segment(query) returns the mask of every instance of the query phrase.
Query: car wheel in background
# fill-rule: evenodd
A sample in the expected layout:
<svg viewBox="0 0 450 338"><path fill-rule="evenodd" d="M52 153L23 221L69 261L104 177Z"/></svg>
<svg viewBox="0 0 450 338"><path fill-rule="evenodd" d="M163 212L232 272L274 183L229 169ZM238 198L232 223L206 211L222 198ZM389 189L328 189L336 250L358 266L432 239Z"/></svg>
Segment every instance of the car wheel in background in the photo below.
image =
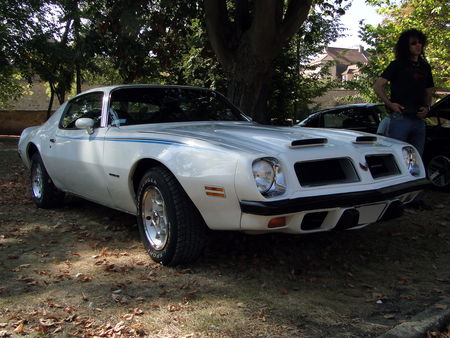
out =
<svg viewBox="0 0 450 338"><path fill-rule="evenodd" d="M137 206L138 212L137 221L141 238L148 253L153 260L164 265L173 266L194 261L199 257L206 241L206 227L201 216L176 179L169 171L163 168L157 167L147 171L140 183L137 196Z"/></svg>
<svg viewBox="0 0 450 338"><path fill-rule="evenodd" d="M39 153L35 153L31 159L31 169L30 176L32 196L33 201L37 207L46 209L51 208L59 207L63 204L64 198L64 193L55 187L51 179L46 170L41 157Z"/></svg>
<svg viewBox="0 0 450 338"><path fill-rule="evenodd" d="M450 190L450 154L438 154L433 156L430 160L427 165L427 175L430 181L435 188L441 190Z"/></svg>

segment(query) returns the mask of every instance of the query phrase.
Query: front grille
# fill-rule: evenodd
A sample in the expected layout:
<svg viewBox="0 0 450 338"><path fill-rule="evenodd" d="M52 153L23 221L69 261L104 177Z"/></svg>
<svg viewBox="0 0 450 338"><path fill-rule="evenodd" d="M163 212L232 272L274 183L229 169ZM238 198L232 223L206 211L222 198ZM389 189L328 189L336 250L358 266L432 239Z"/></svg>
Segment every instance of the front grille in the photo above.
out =
<svg viewBox="0 0 450 338"><path fill-rule="evenodd" d="M392 154L386 155L370 155L366 156L366 160L369 170L371 174L374 179L380 178L388 176L399 175L400 171L398 167Z"/></svg>
<svg viewBox="0 0 450 338"><path fill-rule="evenodd" d="M337 158L335 159L329 159L314 161L299 162L294 165L296 174L301 186L307 187L310 186L321 186L325 185L349 183L357 182L360 180L355 169L354 168L349 158Z"/></svg>

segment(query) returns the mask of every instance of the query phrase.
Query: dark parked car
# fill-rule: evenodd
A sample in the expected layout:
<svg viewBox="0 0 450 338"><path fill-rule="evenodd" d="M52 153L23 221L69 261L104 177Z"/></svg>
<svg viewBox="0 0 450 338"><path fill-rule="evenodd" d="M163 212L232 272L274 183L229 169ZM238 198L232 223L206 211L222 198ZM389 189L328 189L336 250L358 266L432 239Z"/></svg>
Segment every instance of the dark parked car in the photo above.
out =
<svg viewBox="0 0 450 338"><path fill-rule="evenodd" d="M432 106L426 119L427 127L426 141L423 159L427 170L428 177L435 187L442 190L450 190L450 95L447 95ZM380 104L351 104L322 110L312 114L296 126L309 127L350 129L372 133L376 133L377 127L381 120L387 113L384 105Z"/></svg>
<svg viewBox="0 0 450 338"><path fill-rule="evenodd" d="M383 117L387 116L387 112L385 106L381 104L363 103L365 104L352 104L339 106L321 110L312 114L297 125L307 127L330 128L350 129L372 133L376 133L377 128L379 123Z"/></svg>

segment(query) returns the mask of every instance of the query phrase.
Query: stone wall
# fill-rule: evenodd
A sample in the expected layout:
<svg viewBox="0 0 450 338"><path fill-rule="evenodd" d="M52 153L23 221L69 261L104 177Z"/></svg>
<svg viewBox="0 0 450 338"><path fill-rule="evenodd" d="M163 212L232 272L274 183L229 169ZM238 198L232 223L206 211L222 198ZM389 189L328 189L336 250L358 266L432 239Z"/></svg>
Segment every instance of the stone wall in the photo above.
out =
<svg viewBox="0 0 450 338"><path fill-rule="evenodd" d="M356 94L356 91L337 88L336 89L332 89L326 92L323 96L316 98L312 101L315 103L311 106L317 106L317 109L323 109L336 106L343 104L339 102L339 98L340 99L347 96L351 96ZM363 103L361 102L351 102L354 103Z"/></svg>
<svg viewBox="0 0 450 338"><path fill-rule="evenodd" d="M45 111L48 109L50 94L47 90L47 86L45 83L37 82L33 83L27 94L23 96L18 100L9 102L7 106L11 106L11 110L24 111ZM52 110L55 111L59 107L59 103L56 96L53 103Z"/></svg>
<svg viewBox="0 0 450 338"><path fill-rule="evenodd" d="M40 125L46 121L46 117L47 111L14 110L15 111L0 111L0 135L20 135L23 129L32 126Z"/></svg>

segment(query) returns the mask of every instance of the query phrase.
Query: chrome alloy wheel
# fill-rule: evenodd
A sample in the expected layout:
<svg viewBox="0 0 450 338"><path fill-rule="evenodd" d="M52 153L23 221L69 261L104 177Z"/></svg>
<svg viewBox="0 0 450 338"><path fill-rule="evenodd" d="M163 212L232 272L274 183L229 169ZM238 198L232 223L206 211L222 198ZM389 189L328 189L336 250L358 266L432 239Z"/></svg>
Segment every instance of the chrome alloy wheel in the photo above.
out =
<svg viewBox="0 0 450 338"><path fill-rule="evenodd" d="M43 194L43 187L44 181L43 172L41 167L39 164L34 166L31 177L32 188L33 194L37 199L41 199Z"/></svg>
<svg viewBox="0 0 450 338"><path fill-rule="evenodd" d="M428 165L428 176L431 182L437 187L447 187L450 183L450 159L446 156L442 155L438 155L433 158Z"/></svg>
<svg viewBox="0 0 450 338"><path fill-rule="evenodd" d="M162 250L166 245L168 238L168 216L163 197L160 191L157 187L149 187L145 192L142 201L142 213L141 215L145 233L150 245L156 250Z"/></svg>

